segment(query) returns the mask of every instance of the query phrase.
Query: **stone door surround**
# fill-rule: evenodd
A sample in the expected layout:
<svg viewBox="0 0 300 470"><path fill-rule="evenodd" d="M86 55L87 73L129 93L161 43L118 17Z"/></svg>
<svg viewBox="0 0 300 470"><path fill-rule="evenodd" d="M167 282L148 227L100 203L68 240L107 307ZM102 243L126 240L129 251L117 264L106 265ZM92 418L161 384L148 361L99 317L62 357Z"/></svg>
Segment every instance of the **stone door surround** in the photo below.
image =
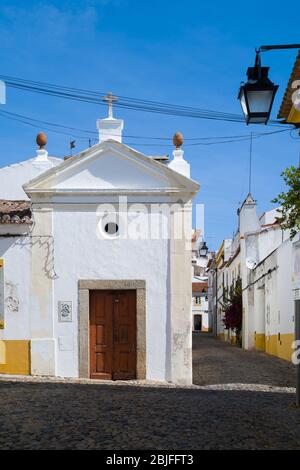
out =
<svg viewBox="0 0 300 470"><path fill-rule="evenodd" d="M79 319L79 378L90 378L89 336L89 306L90 290L136 290L137 334L137 362L136 369L137 379L146 379L146 282L143 280L79 280L78 284L79 290L79 304L78 309Z"/></svg>

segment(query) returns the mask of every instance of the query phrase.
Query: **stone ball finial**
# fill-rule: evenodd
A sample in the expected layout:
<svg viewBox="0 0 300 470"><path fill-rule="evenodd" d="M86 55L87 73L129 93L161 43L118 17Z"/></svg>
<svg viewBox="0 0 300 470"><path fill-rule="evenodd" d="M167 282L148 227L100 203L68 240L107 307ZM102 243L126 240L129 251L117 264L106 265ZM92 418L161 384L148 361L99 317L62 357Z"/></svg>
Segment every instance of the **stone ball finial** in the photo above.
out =
<svg viewBox="0 0 300 470"><path fill-rule="evenodd" d="M47 140L46 136L43 132L39 132L36 138L36 142L40 149L42 149L46 146L47 142Z"/></svg>
<svg viewBox="0 0 300 470"><path fill-rule="evenodd" d="M177 150L178 149L182 146L184 139L183 141L183 136L181 132L176 132L173 137L173 141L174 145L175 146Z"/></svg>

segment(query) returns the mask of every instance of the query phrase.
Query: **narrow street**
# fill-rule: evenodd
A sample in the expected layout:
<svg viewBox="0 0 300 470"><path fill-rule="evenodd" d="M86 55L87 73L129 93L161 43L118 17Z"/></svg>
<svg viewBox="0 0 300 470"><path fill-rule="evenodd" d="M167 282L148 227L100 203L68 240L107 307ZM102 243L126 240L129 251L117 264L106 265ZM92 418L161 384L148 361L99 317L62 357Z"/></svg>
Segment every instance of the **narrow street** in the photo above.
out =
<svg viewBox="0 0 300 470"><path fill-rule="evenodd" d="M271 385L277 387L290 387L294 385L294 368L290 364L263 354L243 351L209 336L201 334L194 336L194 382L202 387L151 386L139 383L79 383L75 380L40 382L35 379L11 380L2 375L0 381L0 403L1 409L0 432L0 449L95 449L118 450L165 449L169 450L200 449L300 449L300 411L293 406L294 395L289 388L270 389ZM215 384L235 384L260 384L257 389L246 386L232 390L226 390L226 385L217 390L208 389ZM269 386L262 392L261 384Z"/></svg>
<svg viewBox="0 0 300 470"><path fill-rule="evenodd" d="M224 384L258 384L275 386L280 387L294 387L296 378L296 370L292 363L264 353L255 351L247 351L215 338L211 334L205 333L194 333L193 340L193 383L199 385Z"/></svg>

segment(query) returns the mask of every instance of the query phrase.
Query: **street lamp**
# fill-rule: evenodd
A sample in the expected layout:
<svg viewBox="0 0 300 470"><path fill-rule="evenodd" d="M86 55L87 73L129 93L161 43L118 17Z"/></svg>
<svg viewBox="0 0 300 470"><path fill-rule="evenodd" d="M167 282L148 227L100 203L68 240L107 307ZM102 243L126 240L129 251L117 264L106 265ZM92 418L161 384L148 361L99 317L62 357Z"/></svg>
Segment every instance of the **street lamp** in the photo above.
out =
<svg viewBox="0 0 300 470"><path fill-rule="evenodd" d="M199 249L199 251L200 257L206 258L204 257L206 257L208 252L208 248L205 241L204 241Z"/></svg>
<svg viewBox="0 0 300 470"><path fill-rule="evenodd" d="M300 44L290 44L288 45L274 45L262 46L256 50L256 57L254 67L249 67L247 71L248 81L241 85L238 96L245 116L246 123L267 124L278 87L268 77L269 67L262 67L260 53L272 50L295 49L300 49ZM300 341L300 301L295 301L295 340ZM297 366L296 397L296 406L300 408L300 362Z"/></svg>
<svg viewBox="0 0 300 470"><path fill-rule="evenodd" d="M268 77L269 67L262 67L261 64L260 52L256 51L255 67L249 67L247 71L248 81L242 84L240 88L238 98L240 101L247 125L252 123L256 124L267 124L269 119L274 99L279 86L274 84Z"/></svg>
<svg viewBox="0 0 300 470"><path fill-rule="evenodd" d="M282 49L291 49L300 48L300 44L291 44L289 45L278 45L262 46L258 49L256 49L256 57L254 67L249 67L247 71L248 80L246 83L242 83L239 91L238 98L240 101L247 125L252 123L255 124L267 124L270 116L275 96L278 89L278 85L276 85L268 78L269 67L261 67L261 52Z"/></svg>

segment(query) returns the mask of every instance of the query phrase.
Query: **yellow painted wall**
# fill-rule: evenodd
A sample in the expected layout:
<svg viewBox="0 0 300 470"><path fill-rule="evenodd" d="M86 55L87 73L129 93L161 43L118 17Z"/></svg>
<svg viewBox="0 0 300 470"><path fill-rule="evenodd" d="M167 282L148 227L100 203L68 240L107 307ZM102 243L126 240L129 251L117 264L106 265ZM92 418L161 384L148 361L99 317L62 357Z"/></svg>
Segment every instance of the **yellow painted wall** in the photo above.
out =
<svg viewBox="0 0 300 470"><path fill-rule="evenodd" d="M294 339L294 334L290 333L291 334L280 334L280 341L277 335L269 335L271 336L257 335L256 333L255 344L255 349L263 350L267 353L289 361L291 361L291 356L294 351L291 346ZM265 343L265 349L262 348L264 341Z"/></svg>
<svg viewBox="0 0 300 470"><path fill-rule="evenodd" d="M0 374L25 375L30 375L30 340L0 340Z"/></svg>
<svg viewBox="0 0 300 470"><path fill-rule="evenodd" d="M265 334L255 333L255 349L257 350L266 351L266 345Z"/></svg>
<svg viewBox="0 0 300 470"><path fill-rule="evenodd" d="M288 117L287 120L287 122L292 123L300 123L300 110L296 109L294 106L292 106Z"/></svg>

